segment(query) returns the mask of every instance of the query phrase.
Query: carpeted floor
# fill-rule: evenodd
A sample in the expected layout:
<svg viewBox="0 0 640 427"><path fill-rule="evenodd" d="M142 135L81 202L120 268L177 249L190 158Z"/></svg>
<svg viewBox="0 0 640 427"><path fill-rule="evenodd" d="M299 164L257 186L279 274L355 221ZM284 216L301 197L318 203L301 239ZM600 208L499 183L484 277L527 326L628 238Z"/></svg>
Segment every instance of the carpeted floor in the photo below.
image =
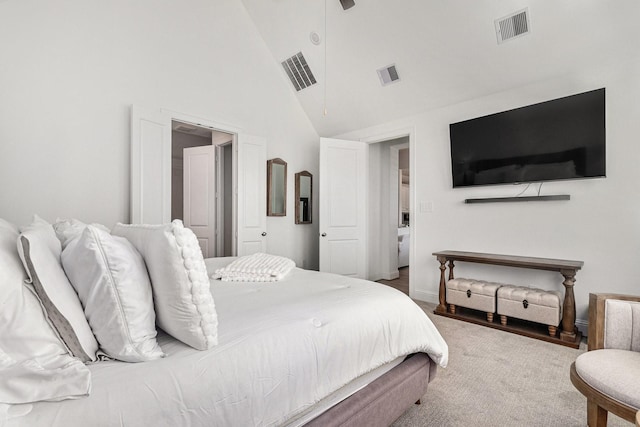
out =
<svg viewBox="0 0 640 427"><path fill-rule="evenodd" d="M394 427L435 426L442 427L466 426L475 427L491 426L495 427L546 426L570 427L586 426L586 400L572 385L569 378L569 366L580 353L586 350L585 343L577 350L432 314L435 305L418 302L432 320L448 343L450 357L447 369L439 368L436 378L431 383L421 405L415 405L394 423ZM610 414L608 426L629 426L634 425Z"/></svg>

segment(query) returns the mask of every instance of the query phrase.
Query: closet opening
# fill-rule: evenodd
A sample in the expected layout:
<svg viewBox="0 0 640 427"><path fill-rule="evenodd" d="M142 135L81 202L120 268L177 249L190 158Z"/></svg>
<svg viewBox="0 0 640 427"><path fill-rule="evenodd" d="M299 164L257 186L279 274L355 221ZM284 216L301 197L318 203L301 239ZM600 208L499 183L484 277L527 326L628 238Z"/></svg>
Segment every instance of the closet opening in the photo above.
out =
<svg viewBox="0 0 640 427"><path fill-rule="evenodd" d="M233 240L233 151L235 135L187 122L171 120L171 219L181 219L185 226L193 231L199 242L204 258L228 256L234 255Z"/></svg>

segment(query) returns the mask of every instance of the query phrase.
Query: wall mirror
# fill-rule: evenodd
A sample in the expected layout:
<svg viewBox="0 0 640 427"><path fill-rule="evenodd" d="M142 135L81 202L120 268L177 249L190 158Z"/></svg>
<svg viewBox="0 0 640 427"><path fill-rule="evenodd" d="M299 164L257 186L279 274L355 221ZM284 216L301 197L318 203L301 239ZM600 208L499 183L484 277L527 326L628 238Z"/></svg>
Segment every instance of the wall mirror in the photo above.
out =
<svg viewBox="0 0 640 427"><path fill-rule="evenodd" d="M296 202L295 207L295 224L312 224L312 174L307 171L303 171L295 174L295 198Z"/></svg>
<svg viewBox="0 0 640 427"><path fill-rule="evenodd" d="M283 160L279 158L275 158L267 161L267 216L286 216L287 170L287 163Z"/></svg>

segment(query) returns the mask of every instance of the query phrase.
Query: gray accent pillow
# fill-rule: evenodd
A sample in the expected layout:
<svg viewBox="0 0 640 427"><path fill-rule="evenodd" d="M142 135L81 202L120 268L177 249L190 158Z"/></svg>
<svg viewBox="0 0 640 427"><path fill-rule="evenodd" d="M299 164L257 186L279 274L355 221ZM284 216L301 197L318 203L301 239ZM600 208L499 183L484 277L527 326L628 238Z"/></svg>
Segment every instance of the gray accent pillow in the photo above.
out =
<svg viewBox="0 0 640 427"><path fill-rule="evenodd" d="M84 362L95 361L98 344L85 317L79 298L69 281L62 267L60 258L61 246L51 225L37 218L33 223L24 229L18 240L18 252L29 277L27 284L34 292L39 299L50 323L56 331L73 356L77 357Z"/></svg>

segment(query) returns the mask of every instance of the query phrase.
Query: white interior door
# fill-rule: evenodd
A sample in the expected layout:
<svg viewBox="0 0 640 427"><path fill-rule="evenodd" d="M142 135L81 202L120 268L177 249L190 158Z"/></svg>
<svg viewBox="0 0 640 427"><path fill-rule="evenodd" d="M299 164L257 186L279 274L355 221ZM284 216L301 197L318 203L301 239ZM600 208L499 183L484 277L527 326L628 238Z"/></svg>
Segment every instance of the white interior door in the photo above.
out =
<svg viewBox="0 0 640 427"><path fill-rule="evenodd" d="M320 212L319 219L320 241L320 271L328 272L360 278L367 278L368 262L366 239L368 190L368 145L363 142L321 138L320 143L320 167L319 204Z"/></svg>
<svg viewBox="0 0 640 427"><path fill-rule="evenodd" d="M133 105L132 110L131 135L131 223L161 224L169 222L171 214L171 155L170 122L160 109L153 109Z"/></svg>
<svg viewBox="0 0 640 427"><path fill-rule="evenodd" d="M259 252L267 252L266 207L266 139L244 134L239 134L238 139L238 226L237 251L238 256L247 255Z"/></svg>
<svg viewBox="0 0 640 427"><path fill-rule="evenodd" d="M204 258L216 257L216 194L215 145L187 148L183 149L183 205L184 225L192 230L198 239Z"/></svg>

